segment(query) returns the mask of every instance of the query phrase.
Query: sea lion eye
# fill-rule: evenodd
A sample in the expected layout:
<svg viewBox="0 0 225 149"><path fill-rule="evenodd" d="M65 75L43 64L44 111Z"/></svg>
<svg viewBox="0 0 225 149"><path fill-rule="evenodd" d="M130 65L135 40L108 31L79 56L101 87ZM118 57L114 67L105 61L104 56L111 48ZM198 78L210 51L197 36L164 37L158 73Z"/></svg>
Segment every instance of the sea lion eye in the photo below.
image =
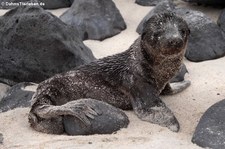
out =
<svg viewBox="0 0 225 149"><path fill-rule="evenodd" d="M180 31L182 36L187 36L188 32L185 32L187 31L183 29L181 30Z"/></svg>
<svg viewBox="0 0 225 149"><path fill-rule="evenodd" d="M191 32L189 28L188 27L187 34L190 35L190 31Z"/></svg>
<svg viewBox="0 0 225 149"><path fill-rule="evenodd" d="M157 32L153 34L154 38L154 39L158 39L159 35L159 33Z"/></svg>

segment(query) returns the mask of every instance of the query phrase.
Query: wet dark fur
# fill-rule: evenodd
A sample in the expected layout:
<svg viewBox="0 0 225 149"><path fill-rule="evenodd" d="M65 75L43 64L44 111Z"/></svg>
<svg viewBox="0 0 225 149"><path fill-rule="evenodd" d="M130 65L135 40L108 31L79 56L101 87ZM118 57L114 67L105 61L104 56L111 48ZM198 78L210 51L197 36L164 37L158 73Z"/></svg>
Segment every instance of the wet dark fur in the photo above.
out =
<svg viewBox="0 0 225 149"><path fill-rule="evenodd" d="M50 133L63 133L62 119L61 115L65 115L62 109L56 109L69 102L83 98L90 98L100 100L108 103L118 108L126 110L133 108L135 112L140 119L159 124L163 126L170 127L169 125L173 125L178 123L172 113L159 98L159 95L169 81L179 70L182 63L189 31L186 22L182 19L170 13L153 16L153 17L147 22L143 33L127 51L101 59L68 72L56 75L40 84L34 97L34 103L31 109L29 119L32 127L39 131ZM160 114L168 116L169 118L162 121L158 120L157 115ZM46 127L40 128L39 124L44 121L46 121ZM61 125L57 128L51 128L47 125ZM45 111L44 115L50 115L43 118L39 113ZM44 105L59 105L57 106L46 106ZM54 113L52 118L50 113ZM163 108L158 110L157 108ZM52 121L58 121L56 123ZM47 129L53 129L48 131Z"/></svg>

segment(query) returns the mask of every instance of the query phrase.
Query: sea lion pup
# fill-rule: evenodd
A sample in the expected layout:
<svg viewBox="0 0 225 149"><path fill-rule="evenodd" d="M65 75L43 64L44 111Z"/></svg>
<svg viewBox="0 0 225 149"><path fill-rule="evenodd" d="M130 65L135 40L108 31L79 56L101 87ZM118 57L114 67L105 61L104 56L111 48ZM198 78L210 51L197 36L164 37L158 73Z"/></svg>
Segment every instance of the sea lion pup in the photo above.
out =
<svg viewBox="0 0 225 149"><path fill-rule="evenodd" d="M33 98L34 100L29 116L29 121L32 127L37 130L48 133L64 133L65 120L63 123L63 117L69 115L73 116L82 123L84 127L92 125L92 121L96 120L96 118L105 112L101 110L101 106L98 108L90 102L82 103L83 99L90 98L105 102L113 106L124 110L133 109L135 113L141 120L164 126L175 132L179 131L179 125L177 120L172 112L162 101L159 96L162 91L168 94L178 93L186 88L190 85L189 81L174 83L171 87L168 81L179 71L184 55L188 37L190 31L186 22L181 18L172 13L165 13L152 16L147 22L142 34L129 49L124 52L97 60L86 65L81 66L71 71L56 75L49 79L39 84L37 91ZM101 119L98 123L101 123Z"/></svg>

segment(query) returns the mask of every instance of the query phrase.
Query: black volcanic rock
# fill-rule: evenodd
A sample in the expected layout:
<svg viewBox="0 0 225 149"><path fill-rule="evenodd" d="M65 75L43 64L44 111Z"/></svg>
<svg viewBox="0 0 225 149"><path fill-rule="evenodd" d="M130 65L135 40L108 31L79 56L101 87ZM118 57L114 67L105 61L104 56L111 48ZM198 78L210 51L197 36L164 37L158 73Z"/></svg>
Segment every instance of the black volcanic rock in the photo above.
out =
<svg viewBox="0 0 225 149"><path fill-rule="evenodd" d="M154 15L160 13L164 13L169 11L173 11L175 8L175 4L170 0L167 0L163 1L159 3L144 17L138 26L136 30L139 34L141 34L144 26L145 24L148 20L150 18Z"/></svg>
<svg viewBox="0 0 225 149"><path fill-rule="evenodd" d="M220 149L224 149L225 147L225 99L215 104L208 109L201 118L199 124L198 124L192 139L192 142L200 146L205 148Z"/></svg>
<svg viewBox="0 0 225 149"><path fill-rule="evenodd" d="M4 96L5 96L7 91L7 90L11 87L5 84L1 83L0 84L0 103L2 99Z"/></svg>
<svg viewBox="0 0 225 149"><path fill-rule="evenodd" d="M128 126L129 122L129 120L125 113L121 110L111 105L104 102L92 99L80 99L82 100L77 100L72 102L79 102L79 103L91 105L91 107L100 115L95 116L94 119L89 119L91 123L91 125L86 126L77 118L73 116L64 116L63 121L65 132L70 135L82 135L101 134L110 134L122 128L124 128Z"/></svg>
<svg viewBox="0 0 225 149"><path fill-rule="evenodd" d="M211 19L201 12L188 9L184 8L177 8L175 11L177 15L181 16L187 22L191 32L190 35L186 53L185 55L188 60L196 62L204 61L206 60L210 60L222 57L225 55L225 38L224 34L218 25L211 20Z"/></svg>
<svg viewBox="0 0 225 149"><path fill-rule="evenodd" d="M220 27L225 33L225 9L223 9L219 16L218 20L217 21L218 26L220 26Z"/></svg>
<svg viewBox="0 0 225 149"><path fill-rule="evenodd" d="M3 144L3 136L1 132L0 135L0 144Z"/></svg>
<svg viewBox="0 0 225 149"><path fill-rule="evenodd" d="M182 1L193 3L203 4L217 6L222 6L220 5L225 6L225 1L223 0L184 0Z"/></svg>
<svg viewBox="0 0 225 149"><path fill-rule="evenodd" d="M7 12L4 16L0 17L0 82L15 82L10 84L13 85L17 82L40 82L52 76L57 73L67 71L77 66L91 62L95 59L90 49L85 46L78 36L78 34L73 27L69 26L64 23L59 19L50 13L44 10L40 7L31 7L27 6L25 7L18 7Z"/></svg>
<svg viewBox="0 0 225 149"><path fill-rule="evenodd" d="M113 36L119 33L123 30L126 29L126 25L119 11L112 0L74 0L73 4L70 9L60 16L60 19L67 24L74 26L77 28L79 33L84 40L87 39L102 40L109 37Z"/></svg>
<svg viewBox="0 0 225 149"><path fill-rule="evenodd" d="M55 9L67 7L70 7L72 3L71 2L70 0L32 0L34 1L26 0L0 0L0 8L3 9L8 9L15 8L17 6L21 6L23 5L22 2L25 3L30 3L30 5L32 1L32 4L37 4L45 9ZM20 2L22 3L19 3ZM42 5L43 4L45 5Z"/></svg>
<svg viewBox="0 0 225 149"><path fill-rule="evenodd" d="M166 0L136 0L135 3L136 3L143 6L155 6L161 2L168 1Z"/></svg>
<svg viewBox="0 0 225 149"><path fill-rule="evenodd" d="M15 85L9 89L4 97L0 102L0 112L6 112L6 111L21 107L28 107L32 104L30 102L35 91L31 90L27 90L30 88L28 87L33 88L38 85L32 83L26 82L22 82L24 83L20 83L16 85Z"/></svg>

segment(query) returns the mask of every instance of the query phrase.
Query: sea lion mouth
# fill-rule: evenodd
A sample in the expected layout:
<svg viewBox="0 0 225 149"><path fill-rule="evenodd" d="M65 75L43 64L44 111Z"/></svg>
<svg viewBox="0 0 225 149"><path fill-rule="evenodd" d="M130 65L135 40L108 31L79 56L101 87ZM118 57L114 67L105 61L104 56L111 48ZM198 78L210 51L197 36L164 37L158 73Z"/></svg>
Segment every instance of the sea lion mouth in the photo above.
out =
<svg viewBox="0 0 225 149"><path fill-rule="evenodd" d="M182 52L184 48L184 45L183 44L179 45L174 45L170 44L166 47L165 47L161 50L161 54L167 56L172 55L176 55Z"/></svg>
<svg viewBox="0 0 225 149"><path fill-rule="evenodd" d="M157 44L160 45L157 51L158 51L157 53L161 55L168 56L172 55L176 55L182 52L183 50L184 52L185 45L183 41L182 40L178 41L173 41L175 40L171 41L170 41L163 43Z"/></svg>
<svg viewBox="0 0 225 149"><path fill-rule="evenodd" d="M160 39L162 40L158 41L162 49L162 51L161 49L162 54L171 55L181 52L183 50L185 43L184 39L181 35L177 28L173 29L172 27L172 29L170 28L168 32L164 34L164 36Z"/></svg>

